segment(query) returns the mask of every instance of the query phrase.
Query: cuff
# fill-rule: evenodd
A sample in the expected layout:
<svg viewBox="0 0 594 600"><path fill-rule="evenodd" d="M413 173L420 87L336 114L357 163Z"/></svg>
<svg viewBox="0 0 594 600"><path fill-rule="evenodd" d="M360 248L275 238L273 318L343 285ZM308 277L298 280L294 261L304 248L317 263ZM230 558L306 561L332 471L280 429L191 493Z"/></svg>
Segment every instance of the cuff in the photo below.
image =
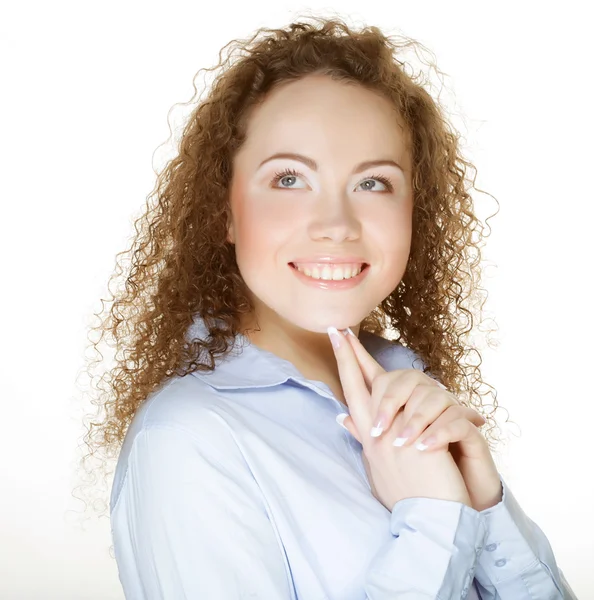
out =
<svg viewBox="0 0 594 600"><path fill-rule="evenodd" d="M369 574L372 579L381 579L385 586L390 580L394 582L394 590L412 590L432 598L465 598L473 579L475 567L487 533L485 520L482 514L461 502L418 497L402 499L394 505L390 521L390 529L394 536L374 559Z"/></svg>
<svg viewBox="0 0 594 600"><path fill-rule="evenodd" d="M534 535L534 524L526 515L500 475L503 492L502 500L496 505L480 512L487 525L487 534L483 550L478 559L476 580L487 588L498 587L507 582L511 587L518 586L516 593L525 595L527 582L537 587L539 583L545 585L550 578L550 574L542 568L538 553L538 543Z"/></svg>

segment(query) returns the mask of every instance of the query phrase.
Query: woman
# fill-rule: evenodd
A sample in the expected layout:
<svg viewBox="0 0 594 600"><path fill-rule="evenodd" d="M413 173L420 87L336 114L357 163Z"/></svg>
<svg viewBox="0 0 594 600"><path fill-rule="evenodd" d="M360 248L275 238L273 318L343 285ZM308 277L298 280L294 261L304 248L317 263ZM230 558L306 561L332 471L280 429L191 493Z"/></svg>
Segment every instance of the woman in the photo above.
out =
<svg viewBox="0 0 594 600"><path fill-rule="evenodd" d="M370 600L447 598L524 599L574 598L544 534L523 512L494 465L489 445L479 429L491 416L481 414L479 367L469 377L460 357L468 351L466 324L457 320L478 278L478 222L465 186L466 162L438 105L396 57L404 48L373 27L356 32L337 19L319 19L269 31L237 46L245 52L222 71L184 129L179 152L160 176L156 205L144 215L125 289L103 326L125 351L112 373L98 447L120 448L109 509L119 576L127 598L233 598Z"/></svg>

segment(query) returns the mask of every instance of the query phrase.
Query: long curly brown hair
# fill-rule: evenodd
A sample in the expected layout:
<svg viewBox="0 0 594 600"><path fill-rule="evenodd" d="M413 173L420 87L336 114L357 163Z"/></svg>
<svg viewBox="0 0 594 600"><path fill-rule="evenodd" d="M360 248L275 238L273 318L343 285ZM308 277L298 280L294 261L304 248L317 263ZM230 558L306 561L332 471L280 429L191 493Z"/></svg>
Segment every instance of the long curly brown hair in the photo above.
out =
<svg viewBox="0 0 594 600"><path fill-rule="evenodd" d="M114 365L99 377L92 400L102 421L92 420L83 439L90 451L81 461L84 468L100 449L106 459L116 458L127 429L143 400L168 378L214 369L214 358L229 351L240 328L241 315L253 311L235 256L235 247L225 239L230 218L229 192L233 157L245 140L245 130L250 111L278 85L311 74L323 74L341 81L356 82L367 89L382 93L398 110L411 135L413 171L413 236L409 261L401 282L363 321L360 328L408 346L463 404L476 408L487 420L484 431L491 450L495 449L493 429L500 430L492 414L497 407L495 391L492 411L486 411L481 392L480 351L467 340L476 320L480 325L486 295L479 286L483 226L475 215L469 191L477 176L475 167L460 154L459 135L447 120L443 109L424 87L421 75L407 72L409 65L398 58L409 48L427 48L403 36L386 36L375 26L355 30L339 18L309 17L281 29L260 28L250 39L230 42L218 55L220 72L212 84L208 97L199 103L184 126L177 155L161 170L144 214L135 221L136 235L129 250L116 255L116 269L109 282L124 275L124 286L111 293L113 302L105 318L103 300L99 326L90 329L101 334L91 345L101 358L87 361L89 375L103 357L97 347L107 333L115 350ZM204 317L210 338L187 340L186 333L195 315ZM98 469L91 466L89 483L96 484ZM130 260L126 267L117 260L122 254ZM466 175L470 168L476 175L471 182ZM229 48L228 56L222 61L223 50ZM471 355L479 358L473 365Z"/></svg>

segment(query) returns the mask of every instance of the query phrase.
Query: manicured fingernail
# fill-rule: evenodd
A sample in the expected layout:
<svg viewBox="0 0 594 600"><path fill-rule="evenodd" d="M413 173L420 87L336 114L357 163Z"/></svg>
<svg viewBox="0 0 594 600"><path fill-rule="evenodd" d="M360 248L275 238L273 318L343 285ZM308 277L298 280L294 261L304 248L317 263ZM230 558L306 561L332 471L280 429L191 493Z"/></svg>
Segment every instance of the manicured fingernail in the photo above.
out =
<svg viewBox="0 0 594 600"><path fill-rule="evenodd" d="M418 450L423 451L425 450L436 442L436 438L434 436L430 436L421 442L418 442L415 446Z"/></svg>
<svg viewBox="0 0 594 600"><path fill-rule="evenodd" d="M340 413L336 418L336 422L340 425L346 430L348 431L348 429L343 423L346 418L349 415L346 413Z"/></svg>
<svg viewBox="0 0 594 600"><path fill-rule="evenodd" d="M406 442L413 432L412 428L408 427L402 432L401 436L403 437L398 437L394 440L393 445L396 446L403 446Z"/></svg>
<svg viewBox="0 0 594 600"><path fill-rule="evenodd" d="M329 336L333 347L336 349L340 347L340 337L338 333L338 330L334 327L328 327L327 330Z"/></svg>
<svg viewBox="0 0 594 600"><path fill-rule="evenodd" d="M385 418L382 416L380 416L377 421L376 425L371 430L370 435L373 437L379 437L382 433L384 428L385 422Z"/></svg>
<svg viewBox="0 0 594 600"><path fill-rule="evenodd" d="M346 330L351 336L356 337L350 328L347 328Z"/></svg>

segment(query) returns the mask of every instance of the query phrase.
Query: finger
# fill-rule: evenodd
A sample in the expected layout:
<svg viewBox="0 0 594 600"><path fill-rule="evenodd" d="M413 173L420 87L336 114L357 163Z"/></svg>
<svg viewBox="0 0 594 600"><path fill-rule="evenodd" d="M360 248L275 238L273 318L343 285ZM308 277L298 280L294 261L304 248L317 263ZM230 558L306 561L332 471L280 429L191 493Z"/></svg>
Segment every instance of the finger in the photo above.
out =
<svg viewBox="0 0 594 600"><path fill-rule="evenodd" d="M413 399L413 392L419 384L420 378L423 374L411 369L398 369L380 375L373 381L371 395L371 404L374 418L372 420L374 427L371 433L372 437L378 437L389 428L402 407L406 405L406 410L410 409L409 405Z"/></svg>
<svg viewBox="0 0 594 600"><path fill-rule="evenodd" d="M358 337L351 333L345 336L353 350L368 388L371 389L371 385L375 378L379 375L386 372L384 368L370 355L358 338Z"/></svg>
<svg viewBox="0 0 594 600"><path fill-rule="evenodd" d="M393 442L394 446L411 446L422 432L450 409L462 408L453 401L451 394L443 392L435 386L429 386L421 384L416 386L404 408L403 428L396 432L397 436ZM450 419L455 418L455 414L450 411L448 415Z"/></svg>
<svg viewBox="0 0 594 600"><path fill-rule="evenodd" d="M388 373L369 353L360 341L351 331L346 337L351 344L356 355L368 387L380 374ZM443 384L433 377L425 374L417 369L412 368L408 369L395 369L389 372L412 371L415 373L419 373L425 382L439 387L447 391L447 389ZM380 392L382 395L385 390L385 383L381 383L383 388Z"/></svg>
<svg viewBox="0 0 594 600"><path fill-rule="evenodd" d="M355 423L351 416L350 417L347 413L343 413L337 416L336 421L354 437L359 443L363 443Z"/></svg>
<svg viewBox="0 0 594 600"><path fill-rule="evenodd" d="M357 336L350 332L345 336L352 346L364 376L367 385L371 387L371 383L379 374L387 372L369 353L363 345ZM426 375L421 371L417 369L410 369L425 376L429 383L433 384L447 391L447 389L442 383L432 376Z"/></svg>
<svg viewBox="0 0 594 600"><path fill-rule="evenodd" d="M483 417L474 410L457 404L453 405L449 404L441 413L434 417L430 417L423 425L423 421L419 421L417 425L411 427L412 431L406 431L410 426L410 420L405 426L404 431L399 438L395 438L394 445L399 446L410 446L431 436L436 429L444 428L451 422L461 419L465 420L477 427L481 425L485 422ZM430 404L430 400L426 399L424 405L424 410L426 410L426 405ZM435 410L436 414L439 409L439 405L435 405ZM406 442L402 442L402 438L406 438Z"/></svg>
<svg viewBox="0 0 594 600"><path fill-rule="evenodd" d="M477 449L481 449L484 443L484 439L478 429L472 422L465 418L459 418L451 421L440 427L437 421L423 434L415 446L419 451L429 451L434 449L447 447L450 443L462 442L466 445L476 443Z"/></svg>
<svg viewBox="0 0 594 600"><path fill-rule="evenodd" d="M448 392L443 392L423 386L418 386L415 390L411 399L407 403L404 410L406 423L399 434L395 446L409 446L413 444L421 433L441 416L447 414L447 419L457 418L461 415L479 428L487 422L476 410L465 406L458 402L454 396Z"/></svg>
<svg viewBox="0 0 594 600"><path fill-rule="evenodd" d="M370 394L366 384L358 362L352 347L347 341L343 333L332 327L328 327L328 334L332 342L339 372L339 376L345 397L352 416L355 422L359 423L361 427L368 429L371 415L369 413Z"/></svg>

